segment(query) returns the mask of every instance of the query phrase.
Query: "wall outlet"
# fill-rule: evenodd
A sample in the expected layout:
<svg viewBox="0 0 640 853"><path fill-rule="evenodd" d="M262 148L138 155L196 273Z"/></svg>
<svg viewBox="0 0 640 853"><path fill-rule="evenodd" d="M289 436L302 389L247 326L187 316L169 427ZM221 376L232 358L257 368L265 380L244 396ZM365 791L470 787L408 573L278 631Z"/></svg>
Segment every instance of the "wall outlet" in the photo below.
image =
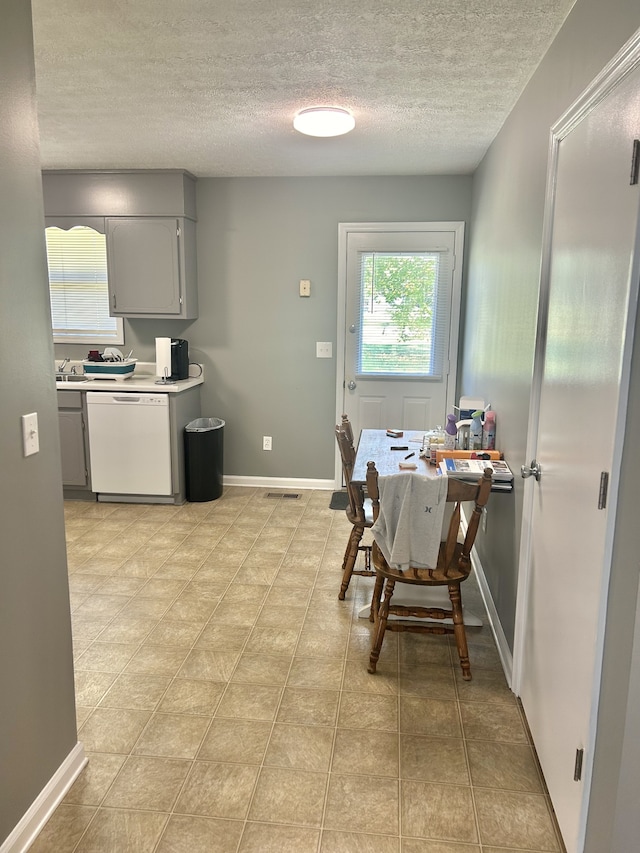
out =
<svg viewBox="0 0 640 853"><path fill-rule="evenodd" d="M309 297L311 294L311 284L310 280L299 280L299 293L301 297Z"/></svg>
<svg viewBox="0 0 640 853"><path fill-rule="evenodd" d="M266 451L271 451L272 449L272 437L270 436L263 436L263 450Z"/></svg>

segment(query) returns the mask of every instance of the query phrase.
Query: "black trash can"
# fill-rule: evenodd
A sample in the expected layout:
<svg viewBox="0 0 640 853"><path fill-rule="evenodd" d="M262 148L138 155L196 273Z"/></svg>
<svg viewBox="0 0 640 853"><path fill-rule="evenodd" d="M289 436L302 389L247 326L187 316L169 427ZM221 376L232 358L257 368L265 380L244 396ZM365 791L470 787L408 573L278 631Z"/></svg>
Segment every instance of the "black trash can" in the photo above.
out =
<svg viewBox="0 0 640 853"><path fill-rule="evenodd" d="M187 423L184 432L186 488L186 497L189 502L201 502L215 500L221 496L223 488L223 438L225 422L218 418L199 418Z"/></svg>

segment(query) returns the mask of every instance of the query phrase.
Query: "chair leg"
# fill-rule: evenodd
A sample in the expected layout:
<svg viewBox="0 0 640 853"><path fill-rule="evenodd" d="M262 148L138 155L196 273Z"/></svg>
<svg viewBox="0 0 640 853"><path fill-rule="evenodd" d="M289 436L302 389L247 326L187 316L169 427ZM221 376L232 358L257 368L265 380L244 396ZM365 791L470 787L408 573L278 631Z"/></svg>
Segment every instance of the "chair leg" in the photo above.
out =
<svg viewBox="0 0 640 853"><path fill-rule="evenodd" d="M344 600L348 589L358 553L358 548L364 532L362 527L354 526L350 534L343 562L343 576L340 591L338 596L339 600Z"/></svg>
<svg viewBox="0 0 640 853"><path fill-rule="evenodd" d="M376 574L376 578L371 603L369 621L374 623L379 609L384 582L384 578L382 575Z"/></svg>
<svg viewBox="0 0 640 853"><path fill-rule="evenodd" d="M465 628L463 617L460 588L460 584L449 584L448 587L450 600L452 607L452 616L454 628L454 634L462 671L462 676L464 680L470 680L472 679Z"/></svg>
<svg viewBox="0 0 640 853"><path fill-rule="evenodd" d="M395 580L387 579L384 591L384 600L377 610L376 615L373 641L369 661L368 672L372 674L376 673L376 668L384 638L386 631L391 597L392 597L395 585ZM379 580L384 581L381 575ZM376 586L378 582L378 575L376 581Z"/></svg>

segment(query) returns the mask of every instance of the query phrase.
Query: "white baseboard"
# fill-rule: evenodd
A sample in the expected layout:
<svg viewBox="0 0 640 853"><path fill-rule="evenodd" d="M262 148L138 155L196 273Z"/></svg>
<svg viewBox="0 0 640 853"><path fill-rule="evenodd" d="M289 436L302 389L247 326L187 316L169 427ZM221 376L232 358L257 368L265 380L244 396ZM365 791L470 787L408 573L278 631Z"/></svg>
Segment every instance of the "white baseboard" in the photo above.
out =
<svg viewBox="0 0 640 853"><path fill-rule="evenodd" d="M0 847L0 853L25 853L33 843L44 825L73 783L87 761L82 743L78 742L59 767L13 830Z"/></svg>
<svg viewBox="0 0 640 853"><path fill-rule="evenodd" d="M493 634L508 686L512 688L513 660L512 653L508 645L486 578L485 573L474 549L471 560L485 606L490 626Z"/></svg>
<svg viewBox="0 0 640 853"><path fill-rule="evenodd" d="M333 479L307 479L266 477L225 475L223 478L223 484L229 486L236 486L270 488L275 490L282 489L293 489L302 490L306 489L329 490L333 491L335 484Z"/></svg>
<svg viewBox="0 0 640 853"><path fill-rule="evenodd" d="M501 624L481 562L474 547L471 554L471 561L485 607L489 623L497 648L508 686L512 688L513 664L513 657ZM461 526L465 534L467 523L463 513L461 521Z"/></svg>

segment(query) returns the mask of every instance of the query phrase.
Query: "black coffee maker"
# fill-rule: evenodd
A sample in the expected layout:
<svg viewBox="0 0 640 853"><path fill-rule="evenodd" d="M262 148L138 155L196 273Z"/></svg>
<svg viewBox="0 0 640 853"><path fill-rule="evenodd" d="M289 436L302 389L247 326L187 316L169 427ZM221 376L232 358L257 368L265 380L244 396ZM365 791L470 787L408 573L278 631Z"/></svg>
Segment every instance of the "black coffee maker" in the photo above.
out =
<svg viewBox="0 0 640 853"><path fill-rule="evenodd" d="M188 342L183 339L175 339L171 338L171 380L176 381L189 378L189 363Z"/></svg>

